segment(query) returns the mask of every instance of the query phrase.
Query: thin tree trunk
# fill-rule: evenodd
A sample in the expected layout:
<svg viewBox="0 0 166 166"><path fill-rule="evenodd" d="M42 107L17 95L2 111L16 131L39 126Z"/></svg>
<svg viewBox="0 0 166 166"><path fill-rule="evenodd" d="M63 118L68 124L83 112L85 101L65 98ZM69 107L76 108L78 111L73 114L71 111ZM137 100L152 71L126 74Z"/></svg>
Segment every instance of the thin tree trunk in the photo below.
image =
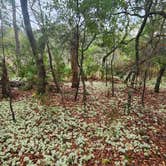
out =
<svg viewBox="0 0 166 166"><path fill-rule="evenodd" d="M111 61L111 76L112 90L112 96L114 96L114 71L113 67L115 66L113 66L114 58L115 54L113 53Z"/></svg>
<svg viewBox="0 0 166 166"><path fill-rule="evenodd" d="M108 67L107 60L106 58L105 65L105 75L106 87L108 86Z"/></svg>
<svg viewBox="0 0 166 166"><path fill-rule="evenodd" d="M141 99L142 106L144 107L144 101L146 88L146 81L147 79L148 67L145 71L144 75L143 86L142 94Z"/></svg>
<svg viewBox="0 0 166 166"><path fill-rule="evenodd" d="M36 41L33 34L32 29L30 22L29 15L28 11L27 0L20 0L22 11L23 16L24 20L25 28L32 50L35 60L37 68L38 73L36 74L38 74L38 78L37 89L38 94L43 94L45 93L46 85L46 79L45 81L46 77L45 67L44 65L43 56L39 54L39 52Z"/></svg>
<svg viewBox="0 0 166 166"><path fill-rule="evenodd" d="M62 102L64 106L65 109L65 107L64 96L62 91L57 80L56 74L55 74L52 62L52 56L51 51L49 45L49 41L47 41L47 49L49 58L49 62L52 75L53 79L57 89L57 93L58 92L61 94Z"/></svg>
<svg viewBox="0 0 166 166"><path fill-rule="evenodd" d="M49 46L49 42L47 42L47 49L49 58L49 62L52 76L55 84L56 86L57 92L60 92L60 87L56 77L56 74L55 74L52 62L52 56L51 51Z"/></svg>
<svg viewBox="0 0 166 166"><path fill-rule="evenodd" d="M15 114L13 110L12 99L11 89L9 90L10 92L9 101L10 109L12 116L13 123L14 122L16 122Z"/></svg>
<svg viewBox="0 0 166 166"><path fill-rule="evenodd" d="M154 91L157 93L159 93L161 81L163 76L166 69L166 65L165 65L161 67L159 72L158 75L155 86Z"/></svg>
<svg viewBox="0 0 166 166"><path fill-rule="evenodd" d="M83 66L84 58L84 52L82 47L81 59L80 68L80 74L83 87L83 98L84 108L86 105L86 90L85 77Z"/></svg>
<svg viewBox="0 0 166 166"><path fill-rule="evenodd" d="M15 0L12 0L12 12L13 22L13 26L15 37L15 46L16 60L17 66L16 64L17 68L17 74L19 74L20 66L21 66L20 59L20 54L21 56L20 49L20 45L19 36L18 29L16 21L17 21L16 16L16 7Z"/></svg>
<svg viewBox="0 0 166 166"><path fill-rule="evenodd" d="M8 87L9 81L7 71L5 59L3 56L2 65L2 75L1 79L2 85L2 96L3 98L7 98L9 96Z"/></svg>

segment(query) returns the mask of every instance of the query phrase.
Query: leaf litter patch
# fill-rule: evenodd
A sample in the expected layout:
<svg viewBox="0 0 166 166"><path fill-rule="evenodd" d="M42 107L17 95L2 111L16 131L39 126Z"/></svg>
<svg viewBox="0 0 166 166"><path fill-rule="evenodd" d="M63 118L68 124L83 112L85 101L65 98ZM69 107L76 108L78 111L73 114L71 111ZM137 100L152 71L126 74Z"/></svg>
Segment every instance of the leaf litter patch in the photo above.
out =
<svg viewBox="0 0 166 166"><path fill-rule="evenodd" d="M166 133L165 120L166 111L165 110L165 105L161 105L159 112L152 107L142 109L137 103L135 103L133 112L129 115L125 115L123 106L125 102L120 92L118 91L116 99L108 99L101 95L92 97L92 100L87 105L86 112L80 105L75 107L69 107L65 110L59 106L49 106L41 105L35 100L29 98L14 102L14 109L16 113L17 123L12 122L7 101L1 101L0 106L0 165L42 165L40 166L49 165L65 166L76 165L82 166L99 165L140 165L157 164L164 165L166 157L165 142L165 137L164 133Z"/></svg>

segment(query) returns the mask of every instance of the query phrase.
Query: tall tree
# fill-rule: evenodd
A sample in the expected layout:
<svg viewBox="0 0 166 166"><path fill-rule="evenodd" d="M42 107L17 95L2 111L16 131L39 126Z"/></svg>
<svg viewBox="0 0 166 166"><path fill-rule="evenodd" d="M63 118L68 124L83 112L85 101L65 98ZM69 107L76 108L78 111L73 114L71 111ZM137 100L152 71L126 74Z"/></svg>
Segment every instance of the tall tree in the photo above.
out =
<svg viewBox="0 0 166 166"><path fill-rule="evenodd" d="M39 10L36 10L34 7L35 3L32 4L31 7L32 10L36 20L40 28L41 35L42 35L39 41L40 41L39 48L40 46L40 52L42 55L46 46L47 50L48 56L50 68L54 83L55 83L56 89L57 92L61 92L61 90L57 77L57 75L54 69L53 62L52 54L50 46L49 38L50 32L49 33L50 25L49 27L50 22L49 18L47 16L44 12L42 8L42 4L40 0L38 0L37 3ZM47 12L50 13L50 11Z"/></svg>
<svg viewBox="0 0 166 166"><path fill-rule="evenodd" d="M71 45L71 61L72 77L72 88L76 88L79 87L79 68L78 64L79 48L79 24L80 20L79 5L79 0L76 0L75 3L76 9L75 7L76 15L76 24L74 28L73 29L73 36L71 42L72 40Z"/></svg>
<svg viewBox="0 0 166 166"><path fill-rule="evenodd" d="M43 54L39 52L38 46L33 33L31 25L29 16L27 0L20 0L22 11L25 27L25 28L31 47L35 60L37 68L38 74L38 76L37 91L40 95L41 94L45 93L46 87L46 75L44 63L43 58Z"/></svg>

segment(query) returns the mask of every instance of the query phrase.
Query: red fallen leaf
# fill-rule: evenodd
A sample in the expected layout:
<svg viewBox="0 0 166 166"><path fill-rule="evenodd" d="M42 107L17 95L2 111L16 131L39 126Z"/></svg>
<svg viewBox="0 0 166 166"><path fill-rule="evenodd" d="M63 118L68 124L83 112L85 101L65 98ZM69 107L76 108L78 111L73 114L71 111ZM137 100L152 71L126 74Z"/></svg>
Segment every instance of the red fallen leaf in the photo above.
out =
<svg viewBox="0 0 166 166"><path fill-rule="evenodd" d="M24 160L24 157L26 156L22 155L21 154L20 158L19 162L20 160L20 166L26 166L26 164Z"/></svg>

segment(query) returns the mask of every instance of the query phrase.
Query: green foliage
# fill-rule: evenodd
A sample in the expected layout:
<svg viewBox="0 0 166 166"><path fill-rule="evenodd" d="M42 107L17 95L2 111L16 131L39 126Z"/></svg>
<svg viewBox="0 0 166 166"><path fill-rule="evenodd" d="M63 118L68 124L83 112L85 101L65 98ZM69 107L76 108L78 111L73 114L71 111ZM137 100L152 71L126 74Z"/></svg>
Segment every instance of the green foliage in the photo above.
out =
<svg viewBox="0 0 166 166"><path fill-rule="evenodd" d="M84 68L86 76L90 77L96 74L97 71L99 71L100 67L97 63L96 65L96 62L92 56L90 55L88 56L87 56L84 64Z"/></svg>
<svg viewBox="0 0 166 166"><path fill-rule="evenodd" d="M21 77L28 81L35 83L36 79L36 75L37 71L36 66L35 67L34 62L32 62L23 66L20 72L20 77Z"/></svg>

